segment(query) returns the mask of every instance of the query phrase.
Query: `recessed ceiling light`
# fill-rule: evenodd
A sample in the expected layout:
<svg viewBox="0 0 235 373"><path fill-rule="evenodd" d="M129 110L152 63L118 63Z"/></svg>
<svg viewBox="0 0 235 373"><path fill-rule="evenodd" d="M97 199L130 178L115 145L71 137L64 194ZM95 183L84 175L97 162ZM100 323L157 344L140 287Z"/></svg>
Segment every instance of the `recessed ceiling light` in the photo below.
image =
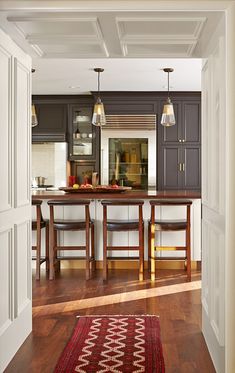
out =
<svg viewBox="0 0 235 373"><path fill-rule="evenodd" d="M81 87L79 86L69 86L70 89L79 89Z"/></svg>

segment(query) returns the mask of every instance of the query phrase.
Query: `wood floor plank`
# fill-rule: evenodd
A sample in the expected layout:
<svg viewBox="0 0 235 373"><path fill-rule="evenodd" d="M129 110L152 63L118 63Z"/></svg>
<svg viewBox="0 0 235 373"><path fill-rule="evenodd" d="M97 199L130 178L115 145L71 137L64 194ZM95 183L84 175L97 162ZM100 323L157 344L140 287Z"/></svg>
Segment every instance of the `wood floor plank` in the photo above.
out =
<svg viewBox="0 0 235 373"><path fill-rule="evenodd" d="M103 284L101 271L96 271L94 278L86 282L83 270L62 269L54 281L48 281L43 273L40 283L33 278L33 331L19 350L4 373L52 373L58 359L70 336L77 321L76 315L128 314L154 314L160 317L161 334L166 368L166 373L189 373L193 372L208 373L215 373L201 330L200 272L192 272L192 283L187 283L185 272L174 270L158 270L157 278L154 283L148 280L140 283L136 278L136 271L130 270L110 270L108 284Z"/></svg>

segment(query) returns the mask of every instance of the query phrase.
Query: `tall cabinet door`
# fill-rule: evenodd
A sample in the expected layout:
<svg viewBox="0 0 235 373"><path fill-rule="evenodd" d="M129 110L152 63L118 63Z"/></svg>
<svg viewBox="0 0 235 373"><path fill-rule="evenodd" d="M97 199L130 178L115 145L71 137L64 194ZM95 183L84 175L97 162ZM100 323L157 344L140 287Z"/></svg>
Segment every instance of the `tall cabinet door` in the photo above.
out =
<svg viewBox="0 0 235 373"><path fill-rule="evenodd" d="M201 140L201 107L200 100L196 101L191 101L183 102L182 105L182 135L181 139L183 143L192 144L200 144Z"/></svg>
<svg viewBox="0 0 235 373"><path fill-rule="evenodd" d="M181 152L182 150L182 158L183 160L181 168L182 170L181 175L183 179L182 186L183 184L183 189L200 189L201 185L201 162L200 147L196 146L195 147L191 146L183 146Z"/></svg>
<svg viewBox="0 0 235 373"><path fill-rule="evenodd" d="M182 188L182 182L183 182L181 174L182 173L181 169L182 159L181 149L177 146L169 145L171 146L162 146L159 150L159 162L161 165L161 172L159 180L159 189L171 189L173 190L178 188Z"/></svg>
<svg viewBox="0 0 235 373"><path fill-rule="evenodd" d="M0 369L2 373L32 329L31 263L31 201L30 180L31 158L31 59L21 51L18 47L4 32L0 30L0 100L1 104L0 117L0 176L1 180L0 187L0 271L1 275L0 288Z"/></svg>

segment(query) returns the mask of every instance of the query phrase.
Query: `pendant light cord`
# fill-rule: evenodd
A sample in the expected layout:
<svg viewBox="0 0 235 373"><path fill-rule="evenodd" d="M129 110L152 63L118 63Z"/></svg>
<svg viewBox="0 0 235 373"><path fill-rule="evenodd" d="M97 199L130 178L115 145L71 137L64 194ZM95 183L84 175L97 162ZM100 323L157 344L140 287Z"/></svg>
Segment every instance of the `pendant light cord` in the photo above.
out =
<svg viewBox="0 0 235 373"><path fill-rule="evenodd" d="M98 72L98 97L100 97L100 72Z"/></svg>
<svg viewBox="0 0 235 373"><path fill-rule="evenodd" d="M168 99L169 97L169 71L168 73Z"/></svg>

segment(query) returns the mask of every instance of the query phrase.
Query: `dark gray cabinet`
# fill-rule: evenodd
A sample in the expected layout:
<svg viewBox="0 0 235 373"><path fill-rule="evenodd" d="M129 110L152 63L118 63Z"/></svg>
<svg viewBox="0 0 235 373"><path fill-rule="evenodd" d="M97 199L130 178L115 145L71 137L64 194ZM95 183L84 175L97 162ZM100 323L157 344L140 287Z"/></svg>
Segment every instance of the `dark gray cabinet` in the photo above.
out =
<svg viewBox="0 0 235 373"><path fill-rule="evenodd" d="M201 184L201 121L200 117L201 113L200 104L200 96L193 97L193 94L186 98L182 97L182 100L175 100L172 96L176 119L176 125L171 127L164 127L158 122L158 189L164 189L168 190L179 189L193 189L200 190ZM161 101L161 110L163 105Z"/></svg>
<svg viewBox="0 0 235 373"><path fill-rule="evenodd" d="M38 121L38 125L32 128L32 139L33 143L38 142L63 142L67 140L67 105L65 104L50 102L43 102L39 100L34 101Z"/></svg>

